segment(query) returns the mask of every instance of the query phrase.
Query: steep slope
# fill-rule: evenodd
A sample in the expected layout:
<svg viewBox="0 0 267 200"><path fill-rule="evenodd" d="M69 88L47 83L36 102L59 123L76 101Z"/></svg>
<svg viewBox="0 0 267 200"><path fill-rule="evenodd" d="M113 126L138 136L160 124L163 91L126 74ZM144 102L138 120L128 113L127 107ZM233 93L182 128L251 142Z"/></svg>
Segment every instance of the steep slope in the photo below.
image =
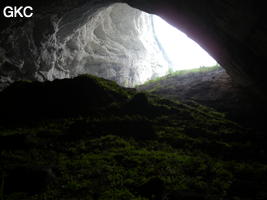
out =
<svg viewBox="0 0 267 200"><path fill-rule="evenodd" d="M199 104L192 106L143 93L138 93L132 89L121 88L113 82L91 76L81 76L74 79L40 83L19 82L12 85L0 94L1 109L0 134L0 168L1 184L0 197L8 200L19 199L35 200L58 199L70 200L75 199L160 199L164 198L173 199L262 199L266 198L267 177L266 146L262 138L255 138L251 132L228 120L220 113Z"/></svg>
<svg viewBox="0 0 267 200"><path fill-rule="evenodd" d="M207 68L204 67L194 71L179 71L170 75L168 75L157 80L148 82L148 83L138 87L138 91L145 91L162 96L163 97L174 100L178 100L189 103L189 101L194 101L213 108L221 112L226 113L227 117L246 126L258 129L265 129L265 123L262 117L267 111L265 100L256 94L248 88L243 88L237 85L225 71L224 69L219 67Z"/></svg>

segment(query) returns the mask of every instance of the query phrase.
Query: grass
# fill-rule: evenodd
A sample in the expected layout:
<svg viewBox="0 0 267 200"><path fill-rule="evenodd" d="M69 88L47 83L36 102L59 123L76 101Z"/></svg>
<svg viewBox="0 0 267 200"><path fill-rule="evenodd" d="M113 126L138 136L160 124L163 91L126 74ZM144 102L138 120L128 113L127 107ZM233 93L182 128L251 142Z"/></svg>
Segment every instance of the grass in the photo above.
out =
<svg viewBox="0 0 267 200"><path fill-rule="evenodd" d="M32 200L56 200L61 199L68 200L77 199L124 200L191 199L263 199L267 197L265 189L267 185L267 167L265 149L257 141L251 139L252 133L229 120L222 114L202 105L195 103L189 105L176 101L171 101L157 96L144 93L137 93L118 86L112 82L90 76L83 76L76 79L59 81L39 84L31 83L19 88L19 92L25 92L30 95L24 103L27 112L17 113L22 110L9 110L9 119L0 123L0 198L7 200L23 199ZM7 99L5 106L9 109L13 104L12 98L18 99L17 86L13 85L8 92L2 93L0 101ZM29 100L35 100L36 90L43 94L43 99L39 97L38 106ZM43 115L42 105L51 110ZM65 110L83 111L82 115L76 112L65 112ZM55 106L66 105L63 110ZM49 102L46 97L53 97L53 101ZM59 104L55 102L62 96ZM92 98L99 100L97 104ZM100 99L108 98L108 102ZM1 112L2 119L6 116ZM75 90L69 89L74 85ZM90 94L84 95L85 90ZM66 100L62 105L61 99ZM57 111L57 115L52 114ZM65 92L69 94L64 96Z"/></svg>
<svg viewBox="0 0 267 200"><path fill-rule="evenodd" d="M181 76L193 73L202 73L216 70L220 68L220 65L216 65L214 66L210 66L208 67L204 66L197 68L185 70L171 71L166 75L161 77L158 77L154 79L147 81L143 84L141 85L144 86L149 85L149 84L158 82L159 81L164 80L168 78L177 76Z"/></svg>

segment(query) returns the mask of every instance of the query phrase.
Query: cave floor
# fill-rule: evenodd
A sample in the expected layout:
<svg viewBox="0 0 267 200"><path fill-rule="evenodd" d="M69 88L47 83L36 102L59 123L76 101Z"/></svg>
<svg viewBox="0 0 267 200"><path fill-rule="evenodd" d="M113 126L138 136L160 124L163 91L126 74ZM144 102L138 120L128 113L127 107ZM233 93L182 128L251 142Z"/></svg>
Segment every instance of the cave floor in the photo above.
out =
<svg viewBox="0 0 267 200"><path fill-rule="evenodd" d="M91 76L81 76L76 78L43 83L31 82L19 82L12 85L0 94L1 109L0 124L0 174L1 178L0 189L0 198L8 200L19 199L33 200L62 199L66 200L81 199L191 199L267 199L267 170L266 137L259 135L255 136L254 132L226 118L225 114L193 101L185 103L175 100L171 100L151 94L120 87L113 82Z"/></svg>

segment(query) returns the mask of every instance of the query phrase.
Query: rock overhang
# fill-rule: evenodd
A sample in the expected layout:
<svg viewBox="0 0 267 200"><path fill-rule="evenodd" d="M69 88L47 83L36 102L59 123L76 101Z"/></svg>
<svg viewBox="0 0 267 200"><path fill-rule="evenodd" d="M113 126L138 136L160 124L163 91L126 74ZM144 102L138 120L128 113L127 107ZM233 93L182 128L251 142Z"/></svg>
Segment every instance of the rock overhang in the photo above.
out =
<svg viewBox="0 0 267 200"><path fill-rule="evenodd" d="M266 15L260 2L249 0L242 2L233 2L229 0L217 1L206 0L204 3L191 0L183 1L185 0L175 1L168 0L164 1L133 1L129 0L123 1L85 1L81 0L73 2L64 0L64 4L59 3L63 1L59 0L50 5L40 5L41 10L40 15L46 15L49 19L53 16L59 19L63 16L61 24L64 20L69 21L71 13L75 13L73 19L83 16L84 12L88 13L86 8L102 8L116 2L125 2L132 6L150 13L156 14L162 17L169 22L183 31L202 46L206 50L217 60L238 83L246 87L264 90L266 89L266 80L262 71L262 63L266 63L267 56L265 51L267 47L266 34L267 26L264 22L264 16ZM73 12L76 8L80 12Z"/></svg>
<svg viewBox="0 0 267 200"><path fill-rule="evenodd" d="M26 71L25 78L27 74L31 79L44 80L49 80L72 77L82 74L88 73L118 82L119 84L127 87L131 87L143 83L151 78L166 74L168 70L168 64L165 60L157 43L153 29L152 17L148 14L136 9L130 7L126 4L119 3L115 3L111 5L103 4L97 4L93 6L87 2L85 5L75 8L61 17L54 16L50 18L50 23L47 23L48 18L26 23L23 27L6 34L8 39L3 42L4 50L8 52L4 56L5 61L3 65L14 65L15 71ZM7 73L2 66L2 71L9 76L13 76ZM38 22L42 22L43 26L39 26ZM15 78L19 76L15 73ZM19 45L12 46L15 43ZM23 34L19 33L23 30Z"/></svg>

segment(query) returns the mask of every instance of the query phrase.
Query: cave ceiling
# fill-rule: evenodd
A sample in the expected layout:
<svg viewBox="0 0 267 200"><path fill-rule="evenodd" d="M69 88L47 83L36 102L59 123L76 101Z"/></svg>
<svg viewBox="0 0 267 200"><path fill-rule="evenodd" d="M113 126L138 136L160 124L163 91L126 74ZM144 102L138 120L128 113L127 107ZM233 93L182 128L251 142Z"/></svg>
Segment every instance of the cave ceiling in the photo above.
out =
<svg viewBox="0 0 267 200"><path fill-rule="evenodd" d="M207 0L203 1L187 0L176 0L154 1L132 0L116 1L104 0L90 1L80 0L76 1L64 0L49 1L32 1L28 3L34 6L37 14L31 20L22 20L13 27L13 31L19 26L23 26L25 31L30 28L35 34L34 42L38 49L44 40L55 31L54 21L59 19L58 24L59 31L57 36L59 40L63 40L72 32L86 22L87 19L94 15L98 10L117 2L123 2L141 10L158 15L184 32L198 43L216 59L226 70L236 82L245 87L249 87L266 91L267 86L264 72L264 66L266 62L267 55L267 24L265 23L266 13L262 2L250 0L239 1L225 0ZM1 32L9 33L12 30L6 31L10 21L1 18ZM1 38L2 42L8 37L4 34Z"/></svg>

